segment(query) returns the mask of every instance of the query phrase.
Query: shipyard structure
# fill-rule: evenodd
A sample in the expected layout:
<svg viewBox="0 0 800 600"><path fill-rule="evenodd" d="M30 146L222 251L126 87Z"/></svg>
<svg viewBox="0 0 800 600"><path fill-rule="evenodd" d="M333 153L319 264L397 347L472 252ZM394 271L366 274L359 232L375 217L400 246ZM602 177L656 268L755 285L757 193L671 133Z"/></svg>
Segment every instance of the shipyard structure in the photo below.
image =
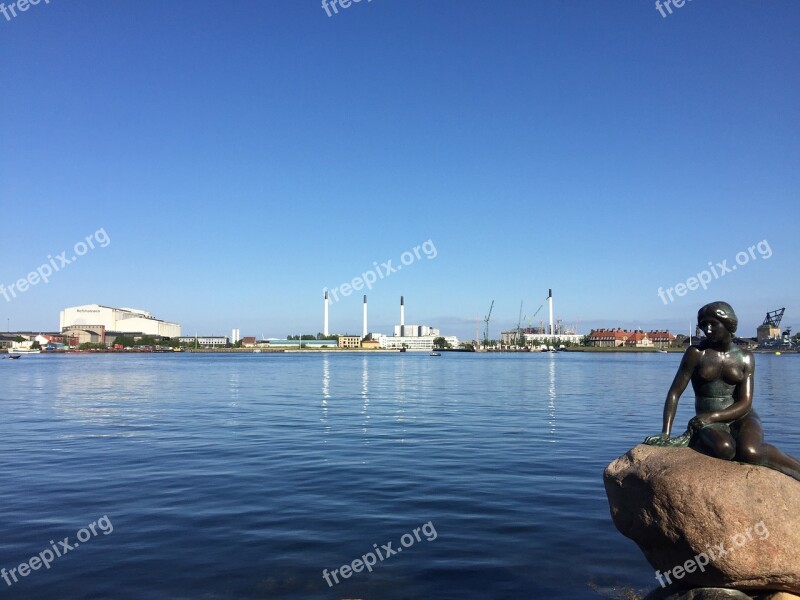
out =
<svg viewBox="0 0 800 600"><path fill-rule="evenodd" d="M579 344L582 337L577 331L577 327L573 328L564 325L561 319L553 320L553 296L552 289L549 289L547 297L545 301L548 305L549 319L549 325L545 325L542 320L539 327L521 327L522 314L520 309L520 322L516 329L501 332L501 346L533 346L551 344ZM535 311L534 318L543 307L544 303ZM489 316L486 321L488 327ZM484 337L488 339L488 332Z"/></svg>
<svg viewBox="0 0 800 600"><path fill-rule="evenodd" d="M76 341L75 345L90 343L112 344L116 337L124 336L128 337L157 336L164 338L179 338L181 333L180 325L155 318L147 311L129 308L117 308L94 304L66 308L60 311L60 332L65 336Z"/></svg>

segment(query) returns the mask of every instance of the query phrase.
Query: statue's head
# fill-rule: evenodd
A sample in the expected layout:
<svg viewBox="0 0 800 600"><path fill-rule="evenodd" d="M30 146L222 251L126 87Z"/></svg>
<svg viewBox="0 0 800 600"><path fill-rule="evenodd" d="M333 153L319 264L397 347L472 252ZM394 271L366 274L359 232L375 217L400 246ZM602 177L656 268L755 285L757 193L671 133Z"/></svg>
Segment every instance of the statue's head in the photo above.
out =
<svg viewBox="0 0 800 600"><path fill-rule="evenodd" d="M698 324L702 321L704 317L712 317L721 322L728 331L732 334L736 332L738 325L738 319L732 307L727 302L721 301L716 301L703 306L698 312Z"/></svg>

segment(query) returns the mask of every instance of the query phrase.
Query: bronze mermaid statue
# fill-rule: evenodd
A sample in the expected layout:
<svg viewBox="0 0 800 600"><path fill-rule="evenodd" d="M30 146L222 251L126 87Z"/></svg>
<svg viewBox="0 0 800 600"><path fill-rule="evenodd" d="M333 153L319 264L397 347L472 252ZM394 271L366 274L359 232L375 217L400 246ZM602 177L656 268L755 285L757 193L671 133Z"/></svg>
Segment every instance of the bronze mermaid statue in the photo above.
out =
<svg viewBox="0 0 800 600"><path fill-rule="evenodd" d="M718 301L703 306L698 312L698 326L706 337L697 344L689 346L683 357L677 373L668 392L664 408L662 434L646 438L645 444L660 446L689 446L714 457L768 467L781 472L800 481L800 461L769 444L764 443L764 433L760 419L752 406L753 396L754 360L752 352L734 345L733 340L738 324L738 320L731 306L725 302ZM696 415L690 420L687 431L683 435L673 438L671 432L679 400L691 380L694 392Z"/></svg>

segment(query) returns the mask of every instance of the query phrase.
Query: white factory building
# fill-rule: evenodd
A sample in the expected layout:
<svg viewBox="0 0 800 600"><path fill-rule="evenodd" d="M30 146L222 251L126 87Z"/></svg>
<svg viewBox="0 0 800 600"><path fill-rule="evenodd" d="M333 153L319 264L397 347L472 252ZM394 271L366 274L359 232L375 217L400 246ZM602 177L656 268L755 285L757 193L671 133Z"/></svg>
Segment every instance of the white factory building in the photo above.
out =
<svg viewBox="0 0 800 600"><path fill-rule="evenodd" d="M181 329L179 324L164 321L156 318L146 311L128 308L116 308L93 304L66 308L60 312L60 330L74 326L103 326L107 332L126 333L136 333L173 338L180 337Z"/></svg>
<svg viewBox="0 0 800 600"><path fill-rule="evenodd" d="M380 339L381 347L387 349L400 349L405 348L409 350L433 350L433 343L435 338L439 336L439 330L428 326L408 325L394 325L394 336L384 336Z"/></svg>
<svg viewBox="0 0 800 600"><path fill-rule="evenodd" d="M380 348L387 349L398 350L404 348L411 350L425 350L430 351L434 349L434 341L437 336L430 335L426 336L377 336L376 338L379 342ZM443 336L443 339L454 348L458 347L460 342L456 336Z"/></svg>
<svg viewBox="0 0 800 600"><path fill-rule="evenodd" d="M390 337L386 336L381 337L380 342L381 347L386 349L433 350L433 345L434 339L440 335L439 330L433 327L416 325L405 325L405 313L404 296L400 297L400 324L394 326L394 335Z"/></svg>
<svg viewBox="0 0 800 600"><path fill-rule="evenodd" d="M394 336L399 337L401 336L406 337L425 337L429 336L438 337L440 334L439 329L427 326L411 325L394 325Z"/></svg>
<svg viewBox="0 0 800 600"><path fill-rule="evenodd" d="M424 350L429 351L433 350L433 346L434 336L426 336L422 337L416 336L383 336L380 340L380 347L386 349L393 349Z"/></svg>

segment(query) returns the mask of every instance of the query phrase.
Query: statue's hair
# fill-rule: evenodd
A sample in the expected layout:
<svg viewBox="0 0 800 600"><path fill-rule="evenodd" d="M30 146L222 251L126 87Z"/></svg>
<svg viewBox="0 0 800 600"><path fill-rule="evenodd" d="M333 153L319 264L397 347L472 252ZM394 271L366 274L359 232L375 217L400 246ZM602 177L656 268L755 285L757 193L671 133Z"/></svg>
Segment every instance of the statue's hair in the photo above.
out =
<svg viewBox="0 0 800 600"><path fill-rule="evenodd" d="M727 302L721 301L716 301L703 306L698 312L698 323L707 315L715 318L719 320L732 335L736 332L738 325L738 319L732 307Z"/></svg>

